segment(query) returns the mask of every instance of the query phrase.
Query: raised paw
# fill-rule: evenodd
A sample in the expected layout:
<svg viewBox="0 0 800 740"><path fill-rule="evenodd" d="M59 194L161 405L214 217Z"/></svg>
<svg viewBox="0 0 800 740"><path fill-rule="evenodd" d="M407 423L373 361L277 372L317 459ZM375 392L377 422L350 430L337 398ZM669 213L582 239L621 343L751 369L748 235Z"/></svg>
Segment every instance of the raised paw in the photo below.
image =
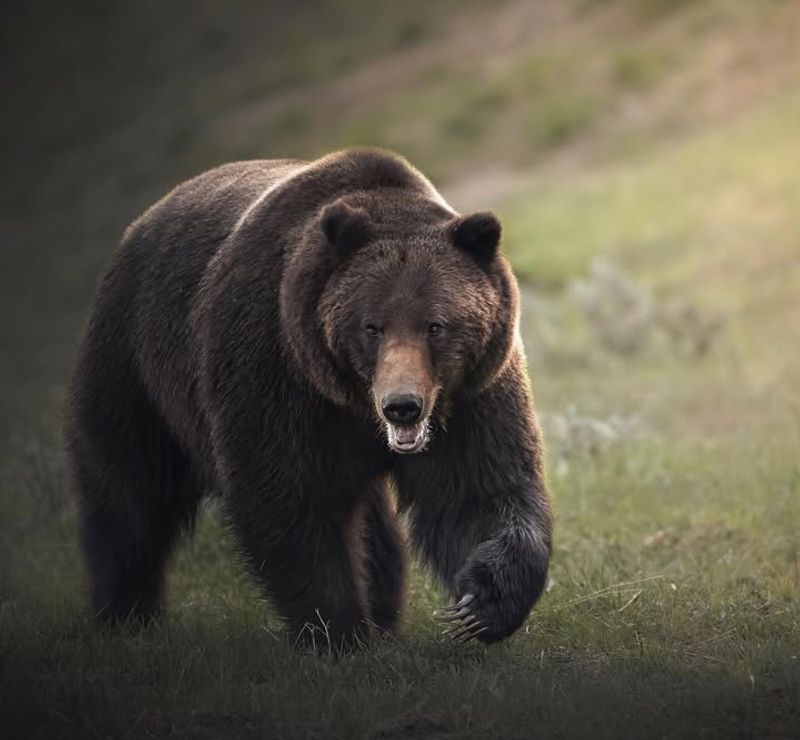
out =
<svg viewBox="0 0 800 740"><path fill-rule="evenodd" d="M492 643L510 636L522 625L529 611L541 593L546 579L549 551L531 538L510 538L506 537L482 542L472 553L455 579L454 590L457 595L457 603L441 612L436 618L448 626L445 635L461 642L467 642L475 638L484 643Z"/></svg>

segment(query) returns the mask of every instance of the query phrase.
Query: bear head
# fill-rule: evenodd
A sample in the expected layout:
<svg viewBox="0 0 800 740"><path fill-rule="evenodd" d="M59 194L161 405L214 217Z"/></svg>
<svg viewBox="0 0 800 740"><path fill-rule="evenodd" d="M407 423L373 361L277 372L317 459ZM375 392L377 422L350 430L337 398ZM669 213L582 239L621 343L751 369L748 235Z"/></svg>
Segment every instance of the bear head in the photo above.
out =
<svg viewBox="0 0 800 740"><path fill-rule="evenodd" d="M445 420L457 397L483 391L503 370L512 352L518 317L518 290L506 260L499 252L501 225L490 211L458 216L442 202L398 189L377 192L352 194L322 206L290 258L282 291L282 318L286 336L300 370L317 390L334 402L373 416L383 426L390 449L403 454L424 451L433 419Z"/></svg>

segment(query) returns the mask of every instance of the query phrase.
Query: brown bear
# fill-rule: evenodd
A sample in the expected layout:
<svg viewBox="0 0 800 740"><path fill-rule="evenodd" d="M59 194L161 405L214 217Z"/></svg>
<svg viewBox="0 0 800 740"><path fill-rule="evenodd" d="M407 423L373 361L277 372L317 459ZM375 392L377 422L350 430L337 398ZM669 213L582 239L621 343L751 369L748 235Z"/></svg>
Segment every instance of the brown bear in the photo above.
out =
<svg viewBox="0 0 800 740"><path fill-rule="evenodd" d="M541 435L535 420L518 329L518 291L507 261L498 251L502 227L490 212L459 216L419 171L397 155L373 149L348 149L312 161L268 160L226 164L178 186L129 227L101 285L80 350L68 398L66 442L79 500L82 542L89 573L93 611L103 620L148 619L161 609L164 563L181 532L190 528L203 493L218 492L247 563L300 643L321 639L337 648L397 627L404 599L407 564L405 539L397 514L407 512L411 542L458 602L450 611L455 637L493 642L515 632L544 588L551 546L551 513L543 468Z"/></svg>

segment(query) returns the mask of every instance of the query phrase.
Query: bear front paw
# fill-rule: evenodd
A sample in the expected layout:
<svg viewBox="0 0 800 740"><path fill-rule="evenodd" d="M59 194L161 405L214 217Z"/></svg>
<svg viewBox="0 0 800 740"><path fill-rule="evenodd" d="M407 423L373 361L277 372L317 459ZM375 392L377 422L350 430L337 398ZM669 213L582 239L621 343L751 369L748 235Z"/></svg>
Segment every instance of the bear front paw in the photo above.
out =
<svg viewBox="0 0 800 740"><path fill-rule="evenodd" d="M492 643L508 637L520 627L532 606L543 590L547 569L547 560L534 550L523 553L515 552L513 558L495 542L487 542L477 548L456 579L456 603L444 610L438 621L451 625L444 634L464 643L474 638L486 644Z"/></svg>

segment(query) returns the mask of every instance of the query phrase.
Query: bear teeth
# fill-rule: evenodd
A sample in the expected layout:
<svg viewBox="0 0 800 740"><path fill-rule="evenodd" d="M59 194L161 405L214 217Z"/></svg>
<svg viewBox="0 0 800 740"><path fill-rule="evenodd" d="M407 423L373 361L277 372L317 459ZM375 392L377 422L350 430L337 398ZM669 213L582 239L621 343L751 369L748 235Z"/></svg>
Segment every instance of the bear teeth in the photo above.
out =
<svg viewBox="0 0 800 740"><path fill-rule="evenodd" d="M420 451L426 446L428 435L428 424L427 419L412 425L400 425L386 424L388 443L391 450L405 454L415 453Z"/></svg>

